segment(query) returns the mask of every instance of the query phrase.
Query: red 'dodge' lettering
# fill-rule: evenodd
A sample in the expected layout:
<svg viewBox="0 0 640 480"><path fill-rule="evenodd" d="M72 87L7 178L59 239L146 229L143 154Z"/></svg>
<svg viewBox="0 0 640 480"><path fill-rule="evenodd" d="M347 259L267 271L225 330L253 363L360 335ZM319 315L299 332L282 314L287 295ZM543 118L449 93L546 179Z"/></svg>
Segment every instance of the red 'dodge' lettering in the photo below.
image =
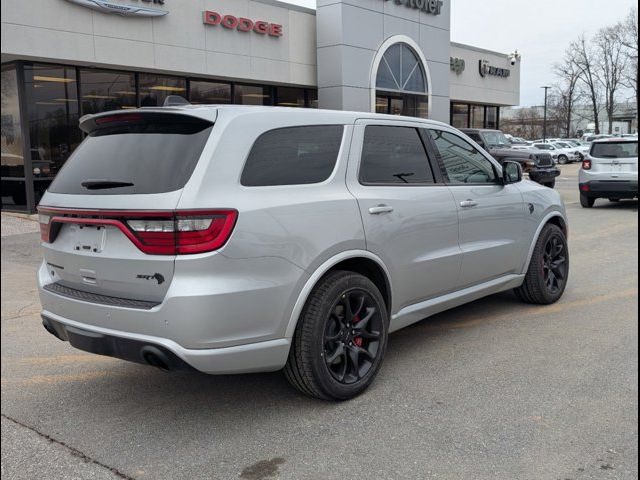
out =
<svg viewBox="0 0 640 480"><path fill-rule="evenodd" d="M210 25L216 26L220 25L225 28L237 30L241 32L248 32L252 31L258 34L279 37L283 35L283 29L282 25L277 24L264 21L254 21L250 19L241 17L237 17L230 15L221 15L220 13L212 11L205 11L203 14L203 23Z"/></svg>

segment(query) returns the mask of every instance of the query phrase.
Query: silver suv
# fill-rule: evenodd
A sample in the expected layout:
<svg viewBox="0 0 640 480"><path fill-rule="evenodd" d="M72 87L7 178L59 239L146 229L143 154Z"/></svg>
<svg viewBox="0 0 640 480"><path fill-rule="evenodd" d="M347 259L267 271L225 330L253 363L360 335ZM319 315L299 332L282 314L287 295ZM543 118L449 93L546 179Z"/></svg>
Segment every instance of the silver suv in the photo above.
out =
<svg viewBox="0 0 640 480"><path fill-rule="evenodd" d="M583 161L579 174L580 201L583 208L592 208L597 198L606 198L614 202L624 199L638 198L638 138L622 138L618 137L594 140L589 153Z"/></svg>
<svg viewBox="0 0 640 480"><path fill-rule="evenodd" d="M44 326L52 334L79 349L173 370L196 370L212 374L282 370L293 385L306 394L323 399L346 400L365 390L381 367L389 333L444 310L511 288L524 302L546 304L559 300L566 286L569 267L566 214L559 193L523 179L519 164L507 162L502 167L468 137L448 125L432 121L372 114L261 107L182 106L107 113L83 117L80 126L87 135L51 185L39 207L44 260L38 274Z"/></svg>

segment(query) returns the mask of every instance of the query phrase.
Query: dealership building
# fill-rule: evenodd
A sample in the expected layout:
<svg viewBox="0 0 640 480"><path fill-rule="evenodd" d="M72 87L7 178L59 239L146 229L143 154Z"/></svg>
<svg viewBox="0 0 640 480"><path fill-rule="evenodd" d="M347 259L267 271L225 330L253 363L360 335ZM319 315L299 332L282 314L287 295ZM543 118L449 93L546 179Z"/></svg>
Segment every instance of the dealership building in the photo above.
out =
<svg viewBox="0 0 640 480"><path fill-rule="evenodd" d="M181 95L194 104L250 104L347 110L408 115L438 120L460 127L499 128L501 107L519 105L520 61L518 53L500 53L450 42L451 0L318 0L316 9L303 8L274 0L1 0L2 120L2 209L32 211L54 176L83 138L77 124L80 116L110 110L162 105L169 95Z"/></svg>

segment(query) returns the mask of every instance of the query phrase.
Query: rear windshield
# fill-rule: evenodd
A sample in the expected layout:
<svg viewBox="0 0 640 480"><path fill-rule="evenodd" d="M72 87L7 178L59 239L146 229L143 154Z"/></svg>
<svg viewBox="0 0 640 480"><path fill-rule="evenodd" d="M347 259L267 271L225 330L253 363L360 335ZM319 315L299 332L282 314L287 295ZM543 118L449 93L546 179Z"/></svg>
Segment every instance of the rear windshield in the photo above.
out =
<svg viewBox="0 0 640 480"><path fill-rule="evenodd" d="M191 176L212 129L212 123L197 118L181 115L155 114L133 114L99 118L93 123L88 135L67 161L48 189L51 193L108 195L163 193L182 189Z"/></svg>
<svg viewBox="0 0 640 480"><path fill-rule="evenodd" d="M638 157L638 142L630 142L610 142L596 143L592 144L590 155L593 157L602 158L629 158Z"/></svg>

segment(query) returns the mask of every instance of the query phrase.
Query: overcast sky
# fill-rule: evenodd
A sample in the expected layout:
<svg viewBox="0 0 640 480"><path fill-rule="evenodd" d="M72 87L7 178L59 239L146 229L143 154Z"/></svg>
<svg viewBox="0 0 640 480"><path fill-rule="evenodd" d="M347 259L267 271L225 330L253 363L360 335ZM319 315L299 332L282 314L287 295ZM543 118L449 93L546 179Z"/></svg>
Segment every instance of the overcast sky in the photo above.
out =
<svg viewBox="0 0 640 480"><path fill-rule="evenodd" d="M603 26L614 23L623 18L632 6L638 5L637 0L444 0L452 2L451 31L451 40L497 51L509 53L517 48L522 55L521 78L521 105L543 104L543 91L540 86L552 84L555 80L551 72L551 65L562 60L564 50L570 42L582 33L592 34ZM282 0L291 3L315 8L315 0Z"/></svg>

